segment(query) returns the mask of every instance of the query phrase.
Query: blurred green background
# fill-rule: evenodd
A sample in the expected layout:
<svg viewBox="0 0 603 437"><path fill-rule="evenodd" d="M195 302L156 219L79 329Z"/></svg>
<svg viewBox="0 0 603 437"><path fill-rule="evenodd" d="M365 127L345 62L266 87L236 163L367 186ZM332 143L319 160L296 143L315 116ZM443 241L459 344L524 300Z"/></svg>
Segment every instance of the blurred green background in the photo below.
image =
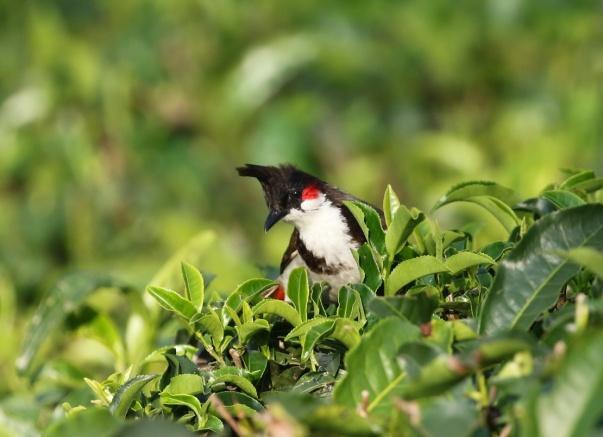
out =
<svg viewBox="0 0 603 437"><path fill-rule="evenodd" d="M311 0L301 2L209 0L184 1L45 0L9 2L0 0L0 318L4 332L21 332L28 315L44 293L67 271L90 268L117 274L143 287L166 259L201 231L214 230L211 246L198 266L219 275L214 287L223 291L259 272L259 266L277 264L291 230L282 224L265 236L261 228L266 210L258 183L237 177L234 167L243 163L293 163L379 205L385 185L390 182L406 204L426 209L455 182L488 178L517 189L524 196L534 195L560 176L560 167L584 167L603 172L603 6L600 1L514 0L328 2ZM15 333L0 350L0 364L6 372L20 337Z"/></svg>

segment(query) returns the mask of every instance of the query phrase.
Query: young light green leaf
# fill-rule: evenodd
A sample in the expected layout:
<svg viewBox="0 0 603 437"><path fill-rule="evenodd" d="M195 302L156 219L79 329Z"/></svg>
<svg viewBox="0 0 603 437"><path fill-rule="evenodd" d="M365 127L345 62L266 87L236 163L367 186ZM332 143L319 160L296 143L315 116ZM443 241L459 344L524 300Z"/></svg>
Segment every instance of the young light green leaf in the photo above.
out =
<svg viewBox="0 0 603 437"><path fill-rule="evenodd" d="M365 390L368 394L368 404L366 408L368 412L391 410L391 400L397 392L406 374L403 363L397 359L399 349L405 343L418 340L420 336L419 328L406 321L396 318L387 318L378 322L362 339L360 343L345 356L345 362L348 372L335 388L334 397L336 402L350 408L355 408L365 402L362 394Z"/></svg>
<svg viewBox="0 0 603 437"><path fill-rule="evenodd" d="M595 173L590 170L584 170L576 173L568 177L565 181L560 184L560 189L571 189L577 185L581 184L588 181L595 179Z"/></svg>
<svg viewBox="0 0 603 437"><path fill-rule="evenodd" d="M493 259L486 254L463 251L464 252L459 252L449 257L445 260L445 264L452 274L455 275L467 269L478 265L487 264L491 265L496 263Z"/></svg>
<svg viewBox="0 0 603 437"><path fill-rule="evenodd" d="M381 286L382 280L381 269L378 262L380 257L368 243L364 243L357 251L358 257L358 262L364 274L364 278L363 283L367 285L372 290L376 290Z"/></svg>
<svg viewBox="0 0 603 437"><path fill-rule="evenodd" d="M337 340L349 349L353 349L361 340L358 330L361 323L351 321L350 319L342 318L337 318L332 331L328 335L328 337Z"/></svg>
<svg viewBox="0 0 603 437"><path fill-rule="evenodd" d="M309 287L308 274L305 267L300 267L293 270L290 274L287 289L287 295L297 310L302 322L307 320L308 306L309 295L310 293Z"/></svg>
<svg viewBox="0 0 603 437"><path fill-rule="evenodd" d="M201 376L194 374L181 374L173 377L163 391L163 393L174 395L181 394L196 395L203 392L205 384L203 379Z"/></svg>
<svg viewBox="0 0 603 437"><path fill-rule="evenodd" d="M222 313L223 324L226 326L231 319L231 312L238 313L241 307L242 301L252 300L271 287L279 284L273 280L265 279L251 279L239 285L237 288L226 300Z"/></svg>
<svg viewBox="0 0 603 437"><path fill-rule="evenodd" d="M422 257L413 258L404 261L397 265L386 280L385 287L385 296L392 296L399 290L410 283L422 277L433 274L449 271L448 267L441 261L432 256L420 256Z"/></svg>
<svg viewBox="0 0 603 437"><path fill-rule="evenodd" d="M221 321L219 317L215 312L216 311L211 310L210 312L203 315L199 313L191 319L191 324L197 324L202 334L209 334L213 341L213 344L216 345L222 341L224 337L224 328Z"/></svg>
<svg viewBox="0 0 603 437"><path fill-rule="evenodd" d="M328 334L330 333L334 326L335 321L330 319L322 319L321 323L313 325L305 334L302 339L302 351L301 358L302 362L307 361L310 357L310 355L317 343Z"/></svg>
<svg viewBox="0 0 603 437"><path fill-rule="evenodd" d="M603 252L594 249L589 247L580 247L560 253L572 262L581 266L592 272L600 278L603 279Z"/></svg>
<svg viewBox="0 0 603 437"><path fill-rule="evenodd" d="M259 319L254 321L245 323L235 328L239 337L239 341L244 344L247 343L248 339L256 333L260 331L269 331L270 327L269 322L263 319Z"/></svg>
<svg viewBox="0 0 603 437"><path fill-rule="evenodd" d="M205 286L203 277L201 274L193 265L183 262L181 266L183 276L185 284L186 295L188 299L193 305L197 311L201 312L204 301L204 294Z"/></svg>
<svg viewBox="0 0 603 437"><path fill-rule="evenodd" d="M359 307L360 305L359 298L356 291L349 287L345 286L339 290L338 301L337 316L343 318L349 318L353 319L359 316Z"/></svg>
<svg viewBox="0 0 603 437"><path fill-rule="evenodd" d="M261 314L273 314L281 317L295 327L302 323L301 319L297 311L290 305L284 301L273 299L267 299L262 301L252 308L254 315Z"/></svg>
<svg viewBox="0 0 603 437"><path fill-rule="evenodd" d="M603 411L603 361L600 354L603 349L603 331L599 331L582 339L571 349L556 375L551 389L542 393L537 400L537 415L540 431L540 435L566 437L591 435L594 426Z"/></svg>
<svg viewBox="0 0 603 437"><path fill-rule="evenodd" d="M326 321L333 320L325 317L315 317L304 322L300 324L291 330L285 338L286 341L290 340L290 339L303 336L311 329L315 326L325 323Z"/></svg>
<svg viewBox="0 0 603 437"><path fill-rule="evenodd" d="M565 190L550 190L543 193L542 196L543 197L555 205L559 209L564 209L582 205L587 204L584 200L572 192Z"/></svg>
<svg viewBox="0 0 603 437"><path fill-rule="evenodd" d="M412 233L415 227L426 218L424 214L417 210L409 211L404 205L399 205L387 230L385 237L385 243L387 255L392 259L396 254Z"/></svg>
<svg viewBox="0 0 603 437"><path fill-rule="evenodd" d="M160 287L151 286L147 288L147 292L154 297L161 307L167 310L175 313L187 321L190 321L191 319L197 312L193 304L174 291Z"/></svg>
<svg viewBox="0 0 603 437"><path fill-rule="evenodd" d="M151 381L155 379L159 375L140 375L135 377L134 377L121 386L115 394L109 407L110 412L119 418L125 418L126 415L131 405L138 397L143 388Z"/></svg>
<svg viewBox="0 0 603 437"><path fill-rule="evenodd" d="M189 408L194 413L197 418L199 426L203 426L205 424L206 418L205 408L202 405L198 398L190 394L179 394L173 393L163 392L160 396L160 400L161 404L165 405L169 405L182 406Z"/></svg>
<svg viewBox="0 0 603 437"><path fill-rule="evenodd" d="M391 186L388 184L385 191L383 202L383 208L386 224L388 228L389 228L393 218L400 204L398 197Z"/></svg>
<svg viewBox="0 0 603 437"><path fill-rule="evenodd" d="M381 254L385 254L385 233L383 229L380 215L374 208L365 203L358 201L344 201L345 206L351 211L365 233L365 236L368 242Z"/></svg>
<svg viewBox="0 0 603 437"><path fill-rule="evenodd" d="M211 380L210 386L213 390L217 390L221 384L228 384L233 385L237 387L247 394L257 399L257 392L253 384L247 379L243 376L238 374L230 373L222 373L221 375L217 376Z"/></svg>
<svg viewBox="0 0 603 437"><path fill-rule="evenodd" d="M438 209L447 204L459 201L465 201L477 197L489 197L498 199L510 207L512 207L519 202L520 199L515 191L511 189L490 181L469 181L457 185L451 188L436 204L432 210Z"/></svg>
<svg viewBox="0 0 603 437"><path fill-rule="evenodd" d="M479 332L488 334L509 329L527 330L540 314L554 304L563 285L579 271L579 267L565 258L558 255L559 251L568 251L579 247L586 246L603 251L603 205L593 204L558 211L547 215L536 222L519 243L499 265L498 273L483 303L479 317Z"/></svg>

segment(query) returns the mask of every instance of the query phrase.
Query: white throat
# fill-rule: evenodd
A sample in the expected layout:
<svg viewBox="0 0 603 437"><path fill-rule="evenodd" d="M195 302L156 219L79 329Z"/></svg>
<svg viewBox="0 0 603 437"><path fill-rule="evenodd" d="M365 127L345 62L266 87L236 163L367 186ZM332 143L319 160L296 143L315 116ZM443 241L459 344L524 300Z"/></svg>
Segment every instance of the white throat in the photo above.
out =
<svg viewBox="0 0 603 437"><path fill-rule="evenodd" d="M315 199L306 200L301 203L301 209L293 209L283 220L293 223L299 231L299 235L305 246L314 256L323 258L330 267L351 268L356 268L356 263L350 249L357 248L357 243L350 237L348 225L339 208L335 206L322 194Z"/></svg>

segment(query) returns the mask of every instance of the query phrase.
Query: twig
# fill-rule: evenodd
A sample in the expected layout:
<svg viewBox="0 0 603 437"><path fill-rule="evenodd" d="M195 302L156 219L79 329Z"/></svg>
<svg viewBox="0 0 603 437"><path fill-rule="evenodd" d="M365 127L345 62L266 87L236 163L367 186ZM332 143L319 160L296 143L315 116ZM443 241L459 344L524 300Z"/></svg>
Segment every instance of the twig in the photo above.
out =
<svg viewBox="0 0 603 437"><path fill-rule="evenodd" d="M243 368L241 357L240 353L235 349L230 347L229 352L229 353L236 367L240 369Z"/></svg>
<svg viewBox="0 0 603 437"><path fill-rule="evenodd" d="M214 408L218 413L228 424L236 435L242 435L241 431L238 424L232 416L225 407L219 398L214 394L209 397L209 400Z"/></svg>

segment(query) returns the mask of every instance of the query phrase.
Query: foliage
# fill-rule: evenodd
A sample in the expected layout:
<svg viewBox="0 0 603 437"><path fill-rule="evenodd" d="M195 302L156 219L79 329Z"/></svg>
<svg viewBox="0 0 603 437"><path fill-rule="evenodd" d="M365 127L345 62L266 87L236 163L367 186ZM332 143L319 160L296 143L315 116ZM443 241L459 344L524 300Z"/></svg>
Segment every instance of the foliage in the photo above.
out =
<svg viewBox="0 0 603 437"><path fill-rule="evenodd" d="M603 248L603 205L593 200L603 186L592 172L575 171L561 184L550 186L537 197L520 202L515 192L491 182L469 182L452 188L428 214L401 204L391 186L386 189L383 205L388 226L384 229L375 210L361 203L348 204L369 239L356 253L363 275L362 283L341 287L336 302L329 300L326 284L311 284L303 267L291 272L286 302L264 297L276 283L266 278L251 279L239 285L226 299L211 291L210 277L188 263L181 263L182 292L155 283L146 288L146 300L107 278L69 278L44 302L30 327L30 338L35 339L35 357L30 344L23 345L27 362L21 366L40 394L48 392L48 374L51 369L55 375L55 411L53 417L44 419L48 434L110 435L154 423L161 427L181 425L178 432L255 434L285 432L302 435L419 435L440 436L478 433L581 436L600 425L603 414L603 367L598 359L603 342L603 284L601 280ZM43 348L44 339L65 324L104 344L115 359L114 372L103 380L84 378L86 371L74 368ZM472 233L457 229L442 229L434 217L435 211L455 202L473 202L497 219L507 229L507 239L476 247ZM133 312L124 333L111 315L87 304L95 287L117 287L131 299ZM130 349L137 316L152 321L146 358L133 359ZM24 428L33 436L36 429L6 403L0 404L0 427L8 431Z"/></svg>

